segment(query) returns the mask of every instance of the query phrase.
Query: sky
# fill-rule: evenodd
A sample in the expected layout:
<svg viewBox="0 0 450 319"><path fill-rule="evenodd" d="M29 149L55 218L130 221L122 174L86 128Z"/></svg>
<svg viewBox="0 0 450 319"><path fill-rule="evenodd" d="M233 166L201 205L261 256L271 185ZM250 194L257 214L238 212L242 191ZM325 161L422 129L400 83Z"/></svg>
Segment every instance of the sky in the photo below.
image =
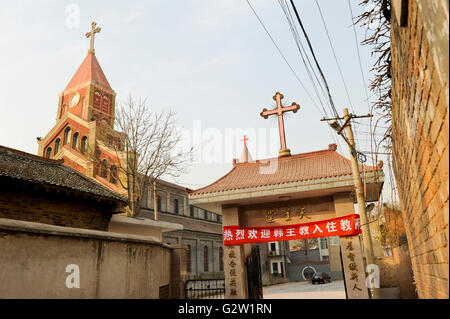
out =
<svg viewBox="0 0 450 319"><path fill-rule="evenodd" d="M121 104L130 94L134 99L147 98L149 107L156 112L170 109L176 112L177 123L197 150L195 162L188 164L189 173L167 180L195 189L215 181L232 169L232 158L239 158L242 150L242 134L249 135L248 147L253 160L276 156L279 148L278 126L275 119L264 119L259 114L263 108L274 108L273 94L278 91L284 95L284 104L298 103L301 109L295 114L289 114L285 120L287 147L295 154L327 149L329 144L338 142L338 151L348 158L348 151L342 139L332 132L326 123L319 120L324 116L307 95L315 96L279 1L272 0L249 0L253 7L307 90L302 87L265 32L245 0L106 1L5 1L0 4L0 114L0 144L34 154L38 151L36 137L45 136L55 123L59 93L63 90L85 57L89 46L89 41L84 35L90 28L91 20L103 29L95 37L96 55L110 84L117 94L116 102ZM373 60L369 47L359 45L363 75L361 74L350 12L347 0L317 0L322 11L350 97L349 101L322 22L315 0L296 0L296 5L317 57L329 85L337 110L341 114L344 107L359 115L369 113L365 86L370 82ZM368 118L353 123L360 151L370 151ZM358 5L360 0L350 0L354 16L367 8ZM364 37L365 30L357 26L356 30L359 43Z"/></svg>

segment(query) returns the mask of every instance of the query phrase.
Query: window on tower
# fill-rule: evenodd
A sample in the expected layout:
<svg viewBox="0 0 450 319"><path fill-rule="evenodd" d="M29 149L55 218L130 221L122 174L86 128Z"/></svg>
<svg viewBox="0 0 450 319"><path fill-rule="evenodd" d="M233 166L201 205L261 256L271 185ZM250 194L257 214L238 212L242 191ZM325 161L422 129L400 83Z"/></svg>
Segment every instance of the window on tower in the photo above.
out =
<svg viewBox="0 0 450 319"><path fill-rule="evenodd" d="M115 184L117 184L118 173L117 170L117 166L113 165L112 165L110 169L110 183Z"/></svg>
<svg viewBox="0 0 450 319"><path fill-rule="evenodd" d="M60 149L60 145L61 141L60 138L57 138L55 142L55 147L54 152L55 156L59 151Z"/></svg>
<svg viewBox="0 0 450 319"><path fill-rule="evenodd" d="M99 91L95 91L93 100L93 104L94 108L99 109L101 108L101 93Z"/></svg>
<svg viewBox="0 0 450 319"><path fill-rule="evenodd" d="M107 178L107 172L108 164L106 160L102 160L100 168L100 176L103 178Z"/></svg>
<svg viewBox="0 0 450 319"><path fill-rule="evenodd" d="M47 158L51 158L52 148L50 147L49 146L46 150L46 152L45 157Z"/></svg>
<svg viewBox="0 0 450 319"><path fill-rule="evenodd" d="M81 140L81 147L80 149L82 153L86 153L87 151L87 137L85 136L83 136Z"/></svg>
<svg viewBox="0 0 450 319"><path fill-rule="evenodd" d="M79 133L77 132L73 135L72 142L72 148L77 149L78 151L79 145Z"/></svg>
<svg viewBox="0 0 450 319"><path fill-rule="evenodd" d="M109 113L109 109L110 101L109 97L106 95L104 95L102 99L102 106L101 110L106 113Z"/></svg>
<svg viewBox="0 0 450 319"><path fill-rule="evenodd" d="M71 128L69 127L67 127L64 132L63 145L64 145L68 144L70 140Z"/></svg>

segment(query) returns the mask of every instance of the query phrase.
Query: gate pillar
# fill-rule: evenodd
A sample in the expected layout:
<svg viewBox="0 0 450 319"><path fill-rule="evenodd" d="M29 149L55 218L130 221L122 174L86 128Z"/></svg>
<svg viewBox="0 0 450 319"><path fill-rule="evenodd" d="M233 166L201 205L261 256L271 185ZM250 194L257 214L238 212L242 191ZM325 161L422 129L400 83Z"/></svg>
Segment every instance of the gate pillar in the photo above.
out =
<svg viewBox="0 0 450 319"><path fill-rule="evenodd" d="M339 238L343 264L343 271L345 279L347 298L350 299L369 299L369 293L366 284L366 277L361 247L358 234L355 236L348 236ZM337 217L343 216L354 213L354 203L353 198L350 193L338 193L333 196L336 216Z"/></svg>
<svg viewBox="0 0 450 319"><path fill-rule="evenodd" d="M224 257L223 255L224 263L225 285L225 298L236 299L248 299L247 286L247 282L245 260L245 249L244 245L224 245ZM235 205L222 205L222 216L223 226L240 225L239 220L239 206Z"/></svg>

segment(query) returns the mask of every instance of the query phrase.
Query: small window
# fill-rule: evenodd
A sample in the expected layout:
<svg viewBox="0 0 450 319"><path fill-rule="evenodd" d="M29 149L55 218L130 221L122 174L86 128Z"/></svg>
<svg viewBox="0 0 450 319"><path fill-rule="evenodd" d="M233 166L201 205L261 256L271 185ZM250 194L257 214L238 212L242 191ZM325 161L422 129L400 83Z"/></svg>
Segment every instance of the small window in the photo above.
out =
<svg viewBox="0 0 450 319"><path fill-rule="evenodd" d="M187 272L190 273L191 271L191 246L189 245L187 245L186 260Z"/></svg>
<svg viewBox="0 0 450 319"><path fill-rule="evenodd" d="M71 128L69 127L67 127L64 132L64 134L63 145L64 145L68 144L70 140Z"/></svg>
<svg viewBox="0 0 450 319"><path fill-rule="evenodd" d="M112 165L110 169L110 183L115 184L117 184L118 175L117 166L113 165Z"/></svg>
<svg viewBox="0 0 450 319"><path fill-rule="evenodd" d="M160 211L161 211L161 199L160 195L157 195L157 210Z"/></svg>
<svg viewBox="0 0 450 319"><path fill-rule="evenodd" d="M208 251L208 247L206 246L205 245L203 250L204 258L204 272L208 272L209 270L209 264Z"/></svg>
<svg viewBox="0 0 450 319"><path fill-rule="evenodd" d="M219 271L223 271L224 270L223 255L223 248L221 247L219 247Z"/></svg>
<svg viewBox="0 0 450 319"><path fill-rule="evenodd" d="M194 217L194 207L192 206L190 206L190 217Z"/></svg>
<svg viewBox="0 0 450 319"><path fill-rule="evenodd" d="M52 148L50 147L49 146L46 150L45 157L47 158L51 158Z"/></svg>
<svg viewBox="0 0 450 319"><path fill-rule="evenodd" d="M174 199L174 211L177 215L179 212L179 203L178 199Z"/></svg>
<svg viewBox="0 0 450 319"><path fill-rule="evenodd" d="M270 243L270 249L271 251L275 251L276 249L276 244L274 243Z"/></svg>
<svg viewBox="0 0 450 319"><path fill-rule="evenodd" d="M79 133L77 132L73 135L72 144L72 148L74 149L78 149L79 145Z"/></svg>
<svg viewBox="0 0 450 319"><path fill-rule="evenodd" d="M85 136L83 136L81 140L81 147L80 149L82 153L86 153L87 151L87 137Z"/></svg>
<svg viewBox="0 0 450 319"><path fill-rule="evenodd" d="M320 238L320 248L323 249L327 249L328 247L327 243L327 239L325 238Z"/></svg>
<svg viewBox="0 0 450 319"><path fill-rule="evenodd" d="M59 151L60 149L60 145L61 141L60 138L57 138L55 142L55 148L54 152L55 156Z"/></svg>
<svg viewBox="0 0 450 319"><path fill-rule="evenodd" d="M278 273L278 263L272 263L272 267L273 273Z"/></svg>

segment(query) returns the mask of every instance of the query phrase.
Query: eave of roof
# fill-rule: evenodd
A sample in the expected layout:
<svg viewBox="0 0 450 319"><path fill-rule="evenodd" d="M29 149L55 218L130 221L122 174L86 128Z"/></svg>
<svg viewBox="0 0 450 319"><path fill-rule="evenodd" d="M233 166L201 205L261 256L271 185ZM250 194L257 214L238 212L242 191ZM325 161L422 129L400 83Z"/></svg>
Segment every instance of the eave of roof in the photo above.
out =
<svg viewBox="0 0 450 319"><path fill-rule="evenodd" d="M93 198L100 198L106 200L118 201L124 204L128 202L126 198L104 186L96 181L63 164L63 160L57 160L49 159L6 147L0 145L0 176L16 180L55 187L68 189L82 193ZM11 164L14 162L18 163L15 165ZM45 176L46 171L49 175Z"/></svg>
<svg viewBox="0 0 450 319"><path fill-rule="evenodd" d="M308 181L321 181L335 177L348 177L352 175L351 162L333 149L324 150L293 155L287 157L275 158L264 160L258 160L254 162L242 163L235 164L229 172L219 179L211 184L199 189L189 192L190 198L204 197L209 195L213 196L231 192L238 192L244 190L254 190L272 186L293 185ZM261 169L271 166L270 162L277 164L277 170L271 174L261 174ZM364 166L366 173L378 171L382 171L381 167Z"/></svg>

